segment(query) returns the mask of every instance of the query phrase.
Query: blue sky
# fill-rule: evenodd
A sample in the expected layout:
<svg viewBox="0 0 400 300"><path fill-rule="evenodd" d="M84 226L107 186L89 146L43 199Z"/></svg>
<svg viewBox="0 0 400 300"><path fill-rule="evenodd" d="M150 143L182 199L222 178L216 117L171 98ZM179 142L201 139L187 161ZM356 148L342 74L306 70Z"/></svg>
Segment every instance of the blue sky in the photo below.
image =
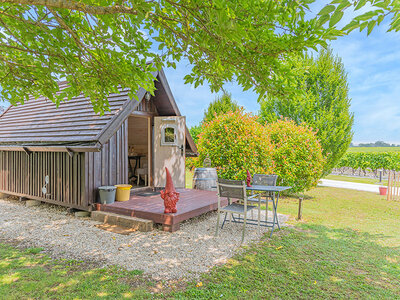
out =
<svg viewBox="0 0 400 300"><path fill-rule="evenodd" d="M392 143L400 144L400 106L399 102L400 94L400 33L386 33L388 27L383 24L375 28L370 36L366 37L366 32L353 31L350 35L341 37L331 43L331 47L335 53L341 57L348 75L351 103L351 110L355 116L353 142L373 142L379 140ZM207 86L202 86L195 89L183 83L183 77L191 70L187 62L183 61L178 64L176 69L166 69L166 74L173 93L182 113L187 116L188 126L196 125L202 120L203 114L209 103L215 98L217 94L212 94ZM230 92L235 100L249 111L257 112L259 108L257 101L257 95L251 92L242 92L241 88L234 83L225 85L225 89ZM340 24L344 24L350 19L352 15L347 15Z"/></svg>
<svg viewBox="0 0 400 300"><path fill-rule="evenodd" d="M365 31L361 33L354 31L348 36L341 37L331 44L333 51L341 57L348 73L349 88L352 101L351 109L355 116L354 133L353 143L370 142L381 140L392 143L400 144L400 107L399 103L400 91L400 33L386 33L387 26L383 25L376 28L368 38ZM177 69L165 69L166 74L171 88L182 114L186 115L188 126L196 125L202 120L203 114L208 105L217 95L210 92L208 86L201 86L196 89L189 85L185 85L183 78L190 70L190 66L186 60L177 64ZM225 88L239 104L245 107L248 111L257 112L259 108L257 101L257 95L251 92L243 92L241 88L234 83L228 83ZM351 19L351 14L347 14L341 24L345 23ZM321 7L318 3L312 13L317 13Z"/></svg>

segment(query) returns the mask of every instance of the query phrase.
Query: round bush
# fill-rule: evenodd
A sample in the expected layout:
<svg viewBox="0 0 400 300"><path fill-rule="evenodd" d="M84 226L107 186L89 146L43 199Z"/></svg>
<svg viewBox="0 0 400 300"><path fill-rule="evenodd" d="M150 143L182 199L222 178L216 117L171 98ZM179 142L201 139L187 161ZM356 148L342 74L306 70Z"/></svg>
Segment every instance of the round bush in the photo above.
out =
<svg viewBox="0 0 400 300"><path fill-rule="evenodd" d="M266 125L266 130L274 147L273 159L275 163L274 173L279 176L278 182L280 185L291 186L290 192L302 192L316 186L323 172L325 160L322 154L322 148L313 130L305 125L301 126L295 124L294 121L284 119Z"/></svg>
<svg viewBox="0 0 400 300"><path fill-rule="evenodd" d="M252 175L256 173L267 174L272 173L273 167L272 155L273 149L264 126L258 123L256 119L253 115L243 112L243 110L233 111L216 117L215 119L208 123L203 124L202 133L199 135L198 148L200 156L198 161L200 165L208 155L211 160L212 166L216 168L219 177L227 179L245 180L247 168Z"/></svg>

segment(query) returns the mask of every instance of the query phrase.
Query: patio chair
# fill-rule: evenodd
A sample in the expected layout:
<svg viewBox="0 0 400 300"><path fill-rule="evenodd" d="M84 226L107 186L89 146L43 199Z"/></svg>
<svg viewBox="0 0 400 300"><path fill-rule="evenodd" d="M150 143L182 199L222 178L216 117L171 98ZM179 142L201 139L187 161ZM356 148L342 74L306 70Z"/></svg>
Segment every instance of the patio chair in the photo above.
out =
<svg viewBox="0 0 400 300"><path fill-rule="evenodd" d="M216 232L216 237L219 233L220 214L225 212L224 220L222 224L221 229L222 229L226 221L228 213L233 218L234 222L243 223L242 238L241 242L243 243L245 234L245 230L247 218L247 213L256 207L247 204L246 186L244 181L220 179L220 177L217 181L218 199L218 210ZM228 202L226 206L222 207L221 204L221 198L227 198ZM240 221L236 221L233 214L238 214ZM243 221L241 221L240 215L243 215ZM238 201L233 201L234 198Z"/></svg>
<svg viewBox="0 0 400 300"><path fill-rule="evenodd" d="M254 174L252 185L276 186L278 175L255 174ZM252 203L257 203L257 205L261 205L261 203L265 203L266 205L266 212L265 221L269 220L268 219L268 202L272 202L272 193L270 192L268 193L262 193L252 194L252 195L248 197L248 201ZM261 198L261 200L259 203L258 197L264 197L264 199Z"/></svg>

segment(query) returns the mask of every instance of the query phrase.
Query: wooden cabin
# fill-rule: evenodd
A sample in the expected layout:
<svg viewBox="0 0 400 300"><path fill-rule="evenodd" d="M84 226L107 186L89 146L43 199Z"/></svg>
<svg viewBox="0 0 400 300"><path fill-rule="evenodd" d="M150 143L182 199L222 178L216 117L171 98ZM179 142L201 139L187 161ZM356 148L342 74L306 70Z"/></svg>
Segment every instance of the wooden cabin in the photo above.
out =
<svg viewBox="0 0 400 300"><path fill-rule="evenodd" d="M127 89L109 96L110 111L102 115L95 114L88 98L81 96L62 103L56 108L55 104L44 97L29 100L23 105L9 107L0 117L0 192L21 197L38 200L84 210L91 210L98 197L97 188L101 186L130 183L135 187L159 188L165 185L165 166L171 171L176 188L185 187L185 155L195 155L197 150L185 123L185 117L181 115L172 94L163 70L156 73L155 96L152 96L143 89L137 91L138 101L129 98ZM65 82L60 84L61 89L68 85ZM144 174L137 181L138 173Z"/></svg>

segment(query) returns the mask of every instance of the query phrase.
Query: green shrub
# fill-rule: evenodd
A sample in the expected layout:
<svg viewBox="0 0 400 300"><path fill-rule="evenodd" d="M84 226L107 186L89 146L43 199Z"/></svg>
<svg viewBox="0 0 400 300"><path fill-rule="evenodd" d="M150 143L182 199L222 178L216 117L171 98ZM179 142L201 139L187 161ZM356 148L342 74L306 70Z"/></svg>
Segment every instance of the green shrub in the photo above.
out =
<svg viewBox="0 0 400 300"><path fill-rule="evenodd" d="M193 171L196 166L198 165L197 160L198 162L198 157L186 157L185 160L185 165L186 169L191 170L189 171Z"/></svg>
<svg viewBox="0 0 400 300"><path fill-rule="evenodd" d="M326 162L324 166L324 175L329 174L347 150L353 137L352 129L354 116L350 111L350 102L346 71L340 58L334 55L330 49L326 50L322 49L319 53L317 57L306 55L292 60L293 68L305 71L299 72L294 81L298 88L304 92L289 97L285 95L276 96L269 94L261 101L260 114L260 119L264 122L273 122L283 117L294 120L297 124L301 125L305 123L317 131L317 136L321 144Z"/></svg>
<svg viewBox="0 0 400 300"><path fill-rule="evenodd" d="M198 163L202 163L206 156L208 155L212 162L212 166L216 168L219 176L226 179L230 179L245 180L247 168L251 174L257 173L268 174L272 172L273 168L273 164L272 155L273 149L268 136L264 127L256 121L256 117L250 114L244 113L242 109L235 112L229 112L223 115L219 115L215 119L208 123L203 124L198 143L199 156Z"/></svg>
<svg viewBox="0 0 400 300"><path fill-rule="evenodd" d="M294 121L285 119L286 120L279 120L266 126L266 130L274 147L273 158L275 164L274 171L279 177L278 184L293 187L290 191L295 193L304 191L316 186L323 172L325 161L322 154L322 148L317 138L316 134L311 128L304 126L296 125Z"/></svg>

